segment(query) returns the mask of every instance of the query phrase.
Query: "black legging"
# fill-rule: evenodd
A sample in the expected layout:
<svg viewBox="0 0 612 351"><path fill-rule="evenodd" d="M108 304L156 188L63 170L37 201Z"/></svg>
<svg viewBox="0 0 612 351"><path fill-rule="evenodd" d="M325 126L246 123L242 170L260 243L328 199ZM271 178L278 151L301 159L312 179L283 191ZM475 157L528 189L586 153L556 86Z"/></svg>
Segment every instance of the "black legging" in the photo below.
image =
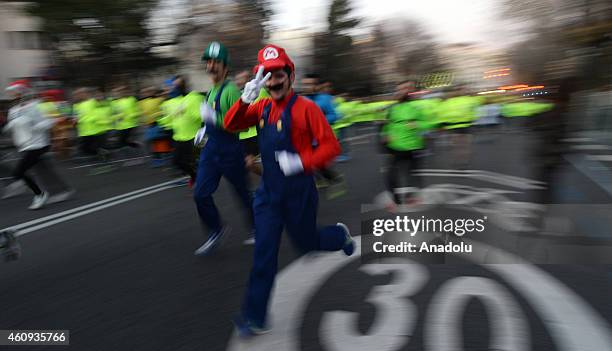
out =
<svg viewBox="0 0 612 351"><path fill-rule="evenodd" d="M120 130L119 133L119 147L122 147L127 146L132 148L136 148L140 146L138 143L131 141L131 137L136 128L128 128L130 129Z"/></svg>
<svg viewBox="0 0 612 351"><path fill-rule="evenodd" d="M174 162L175 166L185 174L190 176L192 180L195 180L195 175L194 152L194 148L193 139L188 141L174 141Z"/></svg>
<svg viewBox="0 0 612 351"><path fill-rule="evenodd" d="M402 163L406 163L406 177L411 180L409 185L415 186L420 188L422 184L421 178L417 176L412 176L411 172L416 169L420 168L421 161L419 157L416 156L414 151L399 151L388 149L392 157L387 172L387 184L388 190L392 193L396 203L400 203L400 197L394 192L399 186L399 178L402 173L400 169Z"/></svg>
<svg viewBox="0 0 612 351"><path fill-rule="evenodd" d="M40 195L42 192L40 188L36 182L30 177L25 173L39 162L45 162L40 158L43 154L49 151L50 147L48 146L40 149L30 150L24 151L23 155L13 172L13 177L17 180L23 180L26 184L36 195Z"/></svg>
<svg viewBox="0 0 612 351"><path fill-rule="evenodd" d="M92 135L88 136L85 136L81 137L81 150L83 154L90 155L97 155L99 147L99 139L97 135Z"/></svg>

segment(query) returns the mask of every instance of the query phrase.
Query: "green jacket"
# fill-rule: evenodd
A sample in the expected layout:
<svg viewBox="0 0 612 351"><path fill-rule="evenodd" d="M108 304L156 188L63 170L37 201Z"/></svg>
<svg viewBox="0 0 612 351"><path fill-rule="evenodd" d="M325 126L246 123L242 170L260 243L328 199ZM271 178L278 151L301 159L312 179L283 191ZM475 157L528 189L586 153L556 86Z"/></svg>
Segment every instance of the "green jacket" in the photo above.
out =
<svg viewBox="0 0 612 351"><path fill-rule="evenodd" d="M55 118L61 116L61 114L56 103L51 101L46 101L38 104L38 107L40 111L45 117L50 118Z"/></svg>
<svg viewBox="0 0 612 351"><path fill-rule="evenodd" d="M414 101L407 101L398 103L389 107L387 111L387 121L382 130L382 136L387 138L387 147L397 151L406 151L423 149L425 145L423 134L427 129L427 125L423 119L423 115L417 107Z"/></svg>
<svg viewBox="0 0 612 351"><path fill-rule="evenodd" d="M477 119L476 109L480 104L480 98L469 96L459 96L457 97L450 98L442 102L438 110L439 122L445 124L445 129L455 129L469 127L473 121Z"/></svg>
<svg viewBox="0 0 612 351"><path fill-rule="evenodd" d="M113 111L112 107L111 102L107 100L97 101L96 110L95 116L96 114L95 122L98 129L98 133L104 133L110 130L114 129Z"/></svg>
<svg viewBox="0 0 612 351"><path fill-rule="evenodd" d="M384 109L393 104L395 101L383 101L368 103L363 103L359 101L351 101L337 100L341 101L337 106L336 110L342 117L334 123L333 128L338 129L346 127L356 123L368 122L385 120L386 113L385 115Z"/></svg>
<svg viewBox="0 0 612 351"><path fill-rule="evenodd" d="M503 105L501 113L503 117L526 117L531 116L551 110L555 105L551 103L533 102L517 102L515 103L508 103Z"/></svg>
<svg viewBox="0 0 612 351"><path fill-rule="evenodd" d="M167 101L170 106L169 116L173 132L173 139L176 141L188 141L193 140L197 132L201 128L202 124L200 113L200 106L204 100L204 95L194 91L183 97L177 97Z"/></svg>
<svg viewBox="0 0 612 351"><path fill-rule="evenodd" d="M73 110L77 118L77 133L79 137L82 137L96 135L100 133L96 121L98 117L97 108L97 101L94 99L90 99L85 101L80 102L73 105Z"/></svg>
<svg viewBox="0 0 612 351"><path fill-rule="evenodd" d="M135 97L129 96L116 99L111 102L111 106L113 111L113 118L115 122L115 128L118 130L123 130L138 127L139 123L139 119L141 114L137 99Z"/></svg>
<svg viewBox="0 0 612 351"><path fill-rule="evenodd" d="M428 129L434 129L439 125L440 121L438 117L439 111L441 104L441 100L437 98L432 98L428 99L422 99L416 100L412 102L420 111L423 117L423 121Z"/></svg>
<svg viewBox="0 0 612 351"><path fill-rule="evenodd" d="M257 128L256 126L252 126L247 130L239 133L239 138L240 140L252 138L257 136ZM270 97L266 90L262 88L258 97L255 101L255 102L264 98Z"/></svg>
<svg viewBox="0 0 612 351"><path fill-rule="evenodd" d="M182 101L184 97L182 96L178 96L164 101L160 104L160 111L161 111L159 119L157 121L158 125L167 130L173 129L172 123L173 125L173 117L178 111Z"/></svg>

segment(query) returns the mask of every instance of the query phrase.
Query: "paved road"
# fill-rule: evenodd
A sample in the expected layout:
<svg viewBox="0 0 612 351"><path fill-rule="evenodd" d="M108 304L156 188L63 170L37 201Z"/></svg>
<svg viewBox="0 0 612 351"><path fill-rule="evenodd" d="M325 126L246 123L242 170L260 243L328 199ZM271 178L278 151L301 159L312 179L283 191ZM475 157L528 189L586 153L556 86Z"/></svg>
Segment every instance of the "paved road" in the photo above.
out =
<svg viewBox="0 0 612 351"><path fill-rule="evenodd" d="M173 172L147 168L146 164L125 166L104 174L92 175L91 168L72 161L61 163L60 169L78 191L76 199L35 212L27 211L30 195L0 202L0 229L21 224L23 255L20 261L0 264L0 300L4 303L0 319L0 329L70 329L71 350L394 350L487 350L597 350L612 349L610 338L612 319L612 269L607 265L503 265L461 264L469 261L443 265L416 264L366 265L357 257L348 259L339 254L297 258L288 240L282 243L277 295L272 306L273 334L245 343L234 340L230 318L239 308L251 262L252 248L241 245L247 231L238 204L224 182L216 198L221 213L233 229L221 249L213 257L197 258L192 255L204 238L188 188L172 184ZM506 189L532 183L508 176L533 179L533 161L529 158L533 137L521 129L475 138L473 159L466 169L496 173L463 172L463 177L452 172L449 147L439 144L425 163L428 175L424 175L425 185L457 184L475 189ZM373 129L362 127L352 133L352 161L336 166L345 174L349 190L345 196L328 201L322 193L319 223L332 223L342 220L356 233L360 233L362 204L370 204L384 188L383 175L385 160L374 147ZM546 230L575 244L606 243L610 236L605 208L598 214L592 206L605 206L610 202L604 186L577 162L568 162L558 176L557 198L575 214L582 210L592 217L571 216L569 224L553 220ZM522 189L506 196L512 201L531 202L536 196L536 189ZM580 150L578 161L590 155ZM34 351L45 347L28 347Z"/></svg>

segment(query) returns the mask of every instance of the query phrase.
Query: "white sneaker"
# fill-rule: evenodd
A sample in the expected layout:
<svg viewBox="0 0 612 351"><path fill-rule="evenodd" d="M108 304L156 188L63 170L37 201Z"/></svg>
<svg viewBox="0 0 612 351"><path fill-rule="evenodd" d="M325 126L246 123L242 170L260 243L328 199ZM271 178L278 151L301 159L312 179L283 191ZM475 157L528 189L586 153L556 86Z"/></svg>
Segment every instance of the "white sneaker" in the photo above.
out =
<svg viewBox="0 0 612 351"><path fill-rule="evenodd" d="M29 208L31 210L36 210L42 208L46 203L50 195L46 192L44 192L39 195L35 196L32 203Z"/></svg>
<svg viewBox="0 0 612 351"><path fill-rule="evenodd" d="M61 202L66 201L72 198L76 192L74 189L70 189L63 192L50 196L47 202L49 204Z"/></svg>
<svg viewBox="0 0 612 351"><path fill-rule="evenodd" d="M199 256L204 256L208 255L214 251L220 244L221 240L228 229L226 227L222 227L219 231L214 232L210 234L208 240L200 247L194 252L194 255Z"/></svg>
<svg viewBox="0 0 612 351"><path fill-rule="evenodd" d="M248 235L246 239L243 241L243 245L248 246L254 245L255 243L255 230L252 230Z"/></svg>
<svg viewBox="0 0 612 351"><path fill-rule="evenodd" d="M7 199L21 194L25 192L26 190L25 182L22 181L22 180L18 180L13 182L6 186L4 192L2 196L2 199Z"/></svg>

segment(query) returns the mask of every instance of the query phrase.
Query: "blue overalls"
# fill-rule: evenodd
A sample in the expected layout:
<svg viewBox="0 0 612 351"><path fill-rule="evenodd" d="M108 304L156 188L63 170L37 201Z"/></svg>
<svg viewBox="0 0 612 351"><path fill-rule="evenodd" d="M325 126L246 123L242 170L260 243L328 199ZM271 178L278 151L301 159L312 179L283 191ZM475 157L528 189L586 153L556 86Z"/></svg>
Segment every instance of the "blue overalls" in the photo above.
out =
<svg viewBox="0 0 612 351"><path fill-rule="evenodd" d="M214 126L207 126L208 140L201 153L196 176L196 182L194 192L194 199L196 203L199 216L212 232L219 231L222 225L218 210L213 200L212 195L218 187L221 177L224 176L233 186L241 201L243 206L247 209L249 218L252 224L252 203L247 184L247 173L245 167L243 150L237 134L229 133L222 129ZM214 106L217 116L221 116L221 96L227 80L221 86L215 98Z"/></svg>
<svg viewBox="0 0 612 351"><path fill-rule="evenodd" d="M269 123L271 104L267 104L257 127L259 145L263 166L262 182L256 192L253 206L254 210L256 235L253 265L242 312L243 317L261 327L265 326L265 319L270 294L277 270L278 253L282 231L285 226L294 245L303 253L314 251L336 251L342 249L346 239L344 230L338 226L329 226L318 229L316 224L318 196L313 175L303 173L287 177L283 174L275 158L275 152L284 150L297 154L291 142L291 109L298 96L293 95L277 123Z"/></svg>

